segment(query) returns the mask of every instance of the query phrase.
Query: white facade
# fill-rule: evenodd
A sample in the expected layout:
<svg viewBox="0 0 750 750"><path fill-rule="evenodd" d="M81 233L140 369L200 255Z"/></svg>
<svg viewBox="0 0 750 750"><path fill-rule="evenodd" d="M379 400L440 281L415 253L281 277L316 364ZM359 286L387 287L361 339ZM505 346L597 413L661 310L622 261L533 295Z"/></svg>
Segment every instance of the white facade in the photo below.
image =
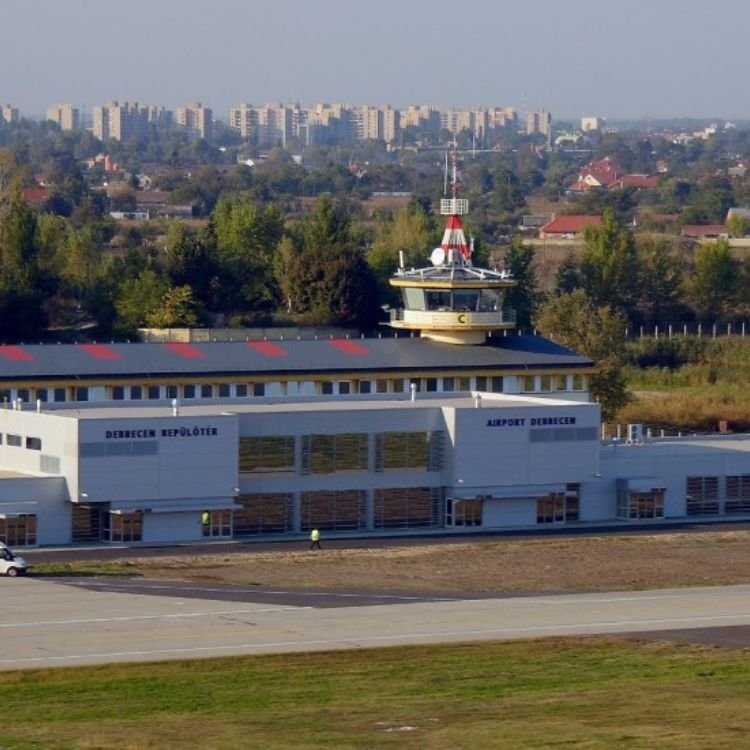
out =
<svg viewBox="0 0 750 750"><path fill-rule="evenodd" d="M94 406L0 410L0 539L15 546L72 544L95 541L162 543L307 532L312 527L365 534L405 529L545 527L552 524L750 516L750 435L642 440L600 443L599 405L580 401L493 393L406 394L329 399L310 397L259 400L251 404L234 400L178 408L167 404Z"/></svg>

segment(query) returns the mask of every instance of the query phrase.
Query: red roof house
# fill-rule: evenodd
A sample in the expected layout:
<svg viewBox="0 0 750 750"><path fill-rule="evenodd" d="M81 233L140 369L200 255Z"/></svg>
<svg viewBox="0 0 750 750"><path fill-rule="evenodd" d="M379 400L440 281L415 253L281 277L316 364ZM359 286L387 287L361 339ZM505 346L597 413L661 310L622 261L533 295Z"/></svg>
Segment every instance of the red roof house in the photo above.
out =
<svg viewBox="0 0 750 750"><path fill-rule="evenodd" d="M540 239L573 239L581 235L586 226L600 226L602 220L600 215L562 215L554 217L546 224L540 228L539 235Z"/></svg>
<svg viewBox="0 0 750 750"><path fill-rule="evenodd" d="M686 225L682 227L681 236L699 239L708 239L713 238L728 237L728 229L724 224L718 225Z"/></svg>

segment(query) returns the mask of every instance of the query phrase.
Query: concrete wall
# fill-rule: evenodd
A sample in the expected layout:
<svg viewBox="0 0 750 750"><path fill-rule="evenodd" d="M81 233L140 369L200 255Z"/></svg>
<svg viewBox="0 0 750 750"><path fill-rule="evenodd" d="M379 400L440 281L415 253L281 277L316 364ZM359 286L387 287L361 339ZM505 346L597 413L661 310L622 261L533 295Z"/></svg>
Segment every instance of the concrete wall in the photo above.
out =
<svg viewBox="0 0 750 750"><path fill-rule="evenodd" d="M485 398L480 409L444 407L444 411L454 411L454 425L451 429L454 457L454 477L450 484L477 488L498 486L517 486L577 482L594 475L597 469L599 407L595 404L549 402L549 406L492 406L490 399ZM548 423L534 424L540 419L561 420L560 429L594 428L592 439L548 442L530 442L530 432L536 428L552 426Z"/></svg>
<svg viewBox="0 0 750 750"><path fill-rule="evenodd" d="M81 458L79 464L80 497L86 496L88 502L103 502L228 497L233 496L238 474L238 439L236 415L222 414L213 416L149 418L145 417L93 419L82 416L80 422L80 442L110 445L131 442L158 442L158 452L154 455L133 455ZM133 432L141 436L132 439Z"/></svg>
<svg viewBox="0 0 750 750"><path fill-rule="evenodd" d="M201 513L196 511L180 513L145 513L143 519L143 541L152 543L167 542L202 541L203 537L202 532Z"/></svg>
<svg viewBox="0 0 750 750"><path fill-rule="evenodd" d="M64 478L60 477L5 477L0 480L0 513L22 513L35 514L37 518L37 541L39 545L68 544L71 537L71 507L68 501Z"/></svg>
<svg viewBox="0 0 750 750"><path fill-rule="evenodd" d="M532 526L536 524L537 511L535 499L488 499L483 502L482 525L485 527Z"/></svg>

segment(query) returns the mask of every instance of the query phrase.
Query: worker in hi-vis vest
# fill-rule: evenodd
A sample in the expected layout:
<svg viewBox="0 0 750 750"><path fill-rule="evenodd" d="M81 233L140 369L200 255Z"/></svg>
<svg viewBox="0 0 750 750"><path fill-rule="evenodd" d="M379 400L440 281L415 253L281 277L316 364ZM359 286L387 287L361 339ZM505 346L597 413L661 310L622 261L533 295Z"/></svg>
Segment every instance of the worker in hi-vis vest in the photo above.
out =
<svg viewBox="0 0 750 750"><path fill-rule="evenodd" d="M321 549L320 542L320 532L317 528L313 528L310 535L311 545L311 549Z"/></svg>

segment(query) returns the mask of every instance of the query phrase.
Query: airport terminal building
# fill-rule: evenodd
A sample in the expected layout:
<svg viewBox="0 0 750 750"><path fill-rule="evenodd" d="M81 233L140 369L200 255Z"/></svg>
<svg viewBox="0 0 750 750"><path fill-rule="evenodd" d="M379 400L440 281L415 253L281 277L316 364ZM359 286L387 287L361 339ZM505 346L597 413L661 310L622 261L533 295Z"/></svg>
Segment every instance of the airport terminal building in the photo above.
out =
<svg viewBox="0 0 750 750"><path fill-rule="evenodd" d="M649 523L660 520L750 517L750 435L651 439L634 425L625 441L600 441L600 410L588 392L594 362L539 336L516 336L514 312L503 307L505 291L516 283L506 273L474 267L459 219L469 206L455 195L441 206L448 219L442 246L433 251L429 268L399 268L391 283L402 292L403 309L389 311L397 337L353 339L0 346L0 540L13 546L107 543L173 543L206 540L293 537L316 527L328 533L375 534L454 529L542 528L593 522Z"/></svg>
<svg viewBox="0 0 750 750"><path fill-rule="evenodd" d="M248 403L232 401L186 406L165 403L141 406L85 405L0 410L0 539L13 546L140 542L161 543L299 535L317 527L328 532L375 534L410 530L519 528L615 521L645 522L667 518L739 517L750 513L750 436L685 437L601 442L598 404L557 398L472 392L466 393L336 398L290 398Z"/></svg>

